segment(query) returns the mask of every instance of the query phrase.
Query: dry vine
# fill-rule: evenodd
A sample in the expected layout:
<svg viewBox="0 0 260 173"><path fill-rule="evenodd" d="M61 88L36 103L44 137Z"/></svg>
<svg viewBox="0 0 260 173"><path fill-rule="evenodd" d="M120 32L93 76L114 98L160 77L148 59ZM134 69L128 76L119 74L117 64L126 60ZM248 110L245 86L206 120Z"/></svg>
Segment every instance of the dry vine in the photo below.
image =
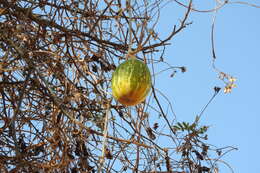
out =
<svg viewBox="0 0 260 173"><path fill-rule="evenodd" d="M190 24L189 17L192 11L196 11L192 6L192 0L186 6L186 12L180 22L173 27L167 38L161 38L154 30L159 17L159 11L165 2L161 0L148 1L144 0L132 0L130 4L122 0L0 0L0 112L0 172L98 172L111 172L176 173L197 173L218 171L218 163L223 163L220 158L227 152L236 148L231 147L217 148L207 143L207 127L199 124L200 114L192 123L182 122L176 122L174 112L169 101L167 111L161 103L162 94L153 86L151 94L147 101L135 107L126 107L117 103L111 96L111 76L113 71L119 63L123 62L129 52L129 43L131 43L131 51L153 68L159 63L167 63L162 59L156 59L154 54L159 53L163 55L165 47L172 38ZM174 70L187 71L184 67L169 67ZM218 94L220 88L215 87L212 99ZM103 136L107 137L102 150ZM106 117L108 130L104 132Z"/></svg>

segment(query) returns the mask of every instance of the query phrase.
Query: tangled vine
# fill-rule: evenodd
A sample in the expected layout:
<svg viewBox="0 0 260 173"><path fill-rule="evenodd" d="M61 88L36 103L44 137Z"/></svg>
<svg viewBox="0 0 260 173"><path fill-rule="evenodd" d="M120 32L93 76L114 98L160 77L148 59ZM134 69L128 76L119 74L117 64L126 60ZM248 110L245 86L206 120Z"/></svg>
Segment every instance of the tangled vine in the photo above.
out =
<svg viewBox="0 0 260 173"><path fill-rule="evenodd" d="M177 122L171 103L161 92L156 89L155 80L153 82L152 91L146 101L136 106L128 107L120 104L113 99L111 93L111 79L112 73L118 65L125 60L129 51L136 54L137 58L144 61L152 70L153 77L157 64L167 62L163 57L164 51L172 38L190 25L189 16L193 11L202 12L214 12L229 2L224 0L216 9L203 11L195 9L191 0L186 5L178 1L148 0L67 0L0 0L0 150L0 172L69 172L73 173L82 172L131 172L154 173L191 173L218 172L218 163L229 165L220 159L234 147L218 148L207 143L207 132L208 126L201 125L199 120L204 111L195 118L194 122ZM186 9L180 22L173 26L171 31L166 38L161 38L154 28L158 22L161 8L168 3L176 3ZM233 87L234 78L220 71L221 79L229 79L229 92ZM186 67L168 67L174 71L186 72ZM221 88L215 87L211 101L219 92ZM167 99L167 111L161 103L161 98ZM216 59L213 46L214 61Z"/></svg>

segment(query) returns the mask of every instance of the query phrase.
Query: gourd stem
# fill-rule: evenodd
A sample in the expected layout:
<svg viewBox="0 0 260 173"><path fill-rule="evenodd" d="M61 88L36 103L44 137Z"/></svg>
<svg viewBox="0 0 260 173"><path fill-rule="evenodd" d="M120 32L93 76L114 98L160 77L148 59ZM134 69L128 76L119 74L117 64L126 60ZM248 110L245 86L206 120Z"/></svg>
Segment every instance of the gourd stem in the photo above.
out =
<svg viewBox="0 0 260 173"><path fill-rule="evenodd" d="M129 44L127 58L127 59L129 58L134 59L137 57L135 57L133 52L132 49L133 40L132 35L133 34L132 31L132 11L131 0L127 0L126 7L127 10L129 15Z"/></svg>

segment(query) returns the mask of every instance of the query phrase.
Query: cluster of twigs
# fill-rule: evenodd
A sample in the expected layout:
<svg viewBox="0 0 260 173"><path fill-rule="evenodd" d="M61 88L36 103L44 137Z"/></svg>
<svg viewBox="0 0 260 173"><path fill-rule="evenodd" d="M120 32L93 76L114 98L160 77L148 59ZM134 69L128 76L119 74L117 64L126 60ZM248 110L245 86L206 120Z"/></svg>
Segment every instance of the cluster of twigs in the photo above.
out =
<svg viewBox="0 0 260 173"><path fill-rule="evenodd" d="M147 101L135 107L126 107L117 103L111 96L111 75L116 66L124 60L129 50L129 45L131 41L131 51L155 69L157 61L163 63L162 59L155 59L155 52L161 52L172 38L190 24L188 18L192 10L192 0L186 7L186 12L180 22L173 27L167 38L160 38L154 29L158 20L159 12L165 1L159 0L150 1L142 0L123 1L114 0L0 0L0 130L0 172L118 172L130 171L135 172L147 172L196 173L217 171L218 163L225 152L234 149L230 147L219 149L206 144L208 126L199 126L199 117L192 123L176 122L170 102L168 104L172 111L166 111L160 100L161 93L153 87L151 94ZM178 70L185 71L185 67L173 67ZM214 98L220 88L215 88ZM107 133L103 132L106 125ZM104 148L104 137L106 141Z"/></svg>

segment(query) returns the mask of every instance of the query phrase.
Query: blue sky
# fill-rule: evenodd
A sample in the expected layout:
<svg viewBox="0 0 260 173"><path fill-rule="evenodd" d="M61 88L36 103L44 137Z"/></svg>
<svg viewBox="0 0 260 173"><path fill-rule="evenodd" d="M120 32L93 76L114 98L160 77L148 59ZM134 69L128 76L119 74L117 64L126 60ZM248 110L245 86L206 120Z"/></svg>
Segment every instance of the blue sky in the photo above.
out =
<svg viewBox="0 0 260 173"><path fill-rule="evenodd" d="M230 4L218 11L216 20L215 33L215 37L216 53L217 57L216 64L219 69L237 78L237 87L229 94L220 93L210 105L204 114L200 123L211 126L208 132L209 136L209 143L219 147L232 146L237 147L238 151L232 151L223 158L226 162L230 164L236 173L255 173L259 170L258 166L260 152L259 149L260 143L259 134L260 128L258 124L260 121L260 103L259 105L260 92L259 88L260 82L259 74L260 56L260 24L259 20L260 16L260 8L255 8L243 5L234 4ZM187 66L187 73L178 73L174 78L170 78L170 71L164 73L157 77L156 88L163 92L171 100L176 114L179 121L193 121L195 116L199 113L212 95L214 86L225 86L218 78L218 74L212 69L211 63L212 61L210 35L213 13L199 13L193 12L189 19L193 23L180 33L171 41L171 45L167 47L164 59L173 66ZM159 24L155 30L164 38L171 30L173 25L177 23L182 16L185 9L172 2L161 10L161 16ZM211 2L201 3L198 1L194 1L195 7L202 9L210 8L214 6L213 0ZM226 168L222 168L221 172L231 172ZM257 3L257 1L244 1L247 2Z"/></svg>

